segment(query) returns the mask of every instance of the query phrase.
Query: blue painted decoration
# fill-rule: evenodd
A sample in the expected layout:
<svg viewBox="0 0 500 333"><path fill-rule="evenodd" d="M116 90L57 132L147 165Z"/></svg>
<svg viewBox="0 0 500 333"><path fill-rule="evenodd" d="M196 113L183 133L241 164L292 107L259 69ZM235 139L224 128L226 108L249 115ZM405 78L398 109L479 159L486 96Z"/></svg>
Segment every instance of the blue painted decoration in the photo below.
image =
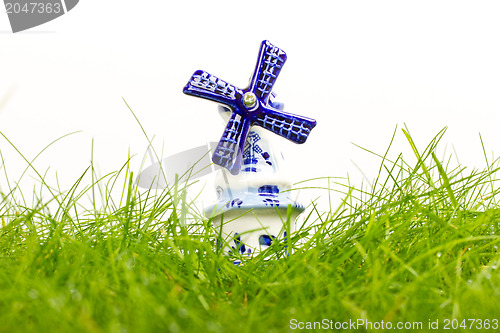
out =
<svg viewBox="0 0 500 333"><path fill-rule="evenodd" d="M293 142L300 144L305 142L311 131L316 125L316 120L305 117L283 112L283 105L272 101L273 96L272 89L287 58L286 53L265 39L261 44L256 66L249 85L246 89L240 89L204 71L197 70L182 91L186 94L214 101L231 110L232 114L219 143L212 156L213 162L229 170L233 175L237 175L241 170L243 158L248 159L251 165L252 158L251 153L260 151L254 147L251 152L245 152L245 147L251 126L256 125L268 130ZM250 142L255 141L256 138L251 138Z"/></svg>

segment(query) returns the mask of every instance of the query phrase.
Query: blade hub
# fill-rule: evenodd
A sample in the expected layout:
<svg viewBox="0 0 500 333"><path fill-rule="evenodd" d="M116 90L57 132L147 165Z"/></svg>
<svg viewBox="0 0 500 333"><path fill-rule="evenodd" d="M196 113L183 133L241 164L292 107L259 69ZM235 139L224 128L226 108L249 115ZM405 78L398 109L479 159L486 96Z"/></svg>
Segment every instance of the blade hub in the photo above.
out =
<svg viewBox="0 0 500 333"><path fill-rule="evenodd" d="M247 92L243 95L242 100L244 105L247 109L251 109L255 107L257 103L257 99L256 95L252 92Z"/></svg>

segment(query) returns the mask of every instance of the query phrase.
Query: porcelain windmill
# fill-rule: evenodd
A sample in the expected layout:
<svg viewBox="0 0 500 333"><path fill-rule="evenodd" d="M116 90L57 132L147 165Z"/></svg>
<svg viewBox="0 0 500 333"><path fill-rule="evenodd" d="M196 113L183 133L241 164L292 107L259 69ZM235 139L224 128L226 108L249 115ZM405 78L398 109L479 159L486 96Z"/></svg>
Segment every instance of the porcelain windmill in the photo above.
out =
<svg viewBox="0 0 500 333"><path fill-rule="evenodd" d="M262 41L257 63L248 88L241 89L201 70L195 72L183 90L186 94L210 100L220 104L219 112L229 120L220 140L212 155L212 161L222 167L216 181L218 202L204 210L207 217L213 217L216 227L220 227L221 235L234 244L232 252L237 251L241 254L251 256L263 248L269 246L274 239L284 234L284 223L287 218L286 210L290 205L293 209L292 222L304 210L303 206L293 201L288 191L292 185L280 176L279 164L282 157L281 153L276 154L270 146L271 137L273 133L299 144L304 143L316 124L316 120L283 112L284 104L274 102L273 87L287 58L285 52L267 41Z"/></svg>

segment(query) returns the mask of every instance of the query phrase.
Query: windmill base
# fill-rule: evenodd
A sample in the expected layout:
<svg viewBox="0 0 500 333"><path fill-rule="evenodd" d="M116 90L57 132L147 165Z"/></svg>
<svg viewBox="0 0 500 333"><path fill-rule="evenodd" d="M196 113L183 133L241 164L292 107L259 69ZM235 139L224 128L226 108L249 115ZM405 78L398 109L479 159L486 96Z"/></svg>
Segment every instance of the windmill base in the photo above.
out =
<svg viewBox="0 0 500 333"><path fill-rule="evenodd" d="M295 221L298 216L305 209L294 207L287 218L287 208L283 207L264 207L262 208L254 208L249 210L235 209L229 210L213 218L213 225L216 232L218 246L223 248L224 253L233 257L234 264L239 264L246 258L252 258L270 246L275 242L280 242L285 246L287 231L292 234L295 229ZM285 253L289 253L287 249Z"/></svg>

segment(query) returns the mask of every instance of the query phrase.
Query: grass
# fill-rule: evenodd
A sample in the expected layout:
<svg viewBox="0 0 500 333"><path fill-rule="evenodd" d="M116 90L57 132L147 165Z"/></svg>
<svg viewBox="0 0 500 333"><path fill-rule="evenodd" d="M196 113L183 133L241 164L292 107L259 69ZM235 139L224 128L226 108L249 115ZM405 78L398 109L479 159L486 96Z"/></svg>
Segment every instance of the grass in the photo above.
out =
<svg viewBox="0 0 500 333"><path fill-rule="evenodd" d="M277 243L260 256L237 266L217 251L210 221L199 216L193 204L186 199L187 185L175 184L163 191L138 191L127 160L120 171L98 178L92 164L69 191L60 191L43 181L45 175L39 174L44 195L34 194L34 203L28 206L16 183L2 184L0 243L0 332L148 332L286 332L295 327L318 327L318 323L333 325L350 321L365 320L373 325L422 322L423 331L428 331L429 320L443 329L446 323L463 331L472 331L480 325L493 331L500 312L500 257L498 250L500 239L500 213L496 183L497 161L488 162L485 170L469 170L462 166L452 167L451 157L439 160L437 151L444 129L423 149L417 147L406 127L402 137L411 145L413 163L404 160L402 154L389 161L389 149L380 158L379 176L370 188L359 188L340 182L331 185L343 194L343 201L331 204L336 208L325 214L315 214L316 206L312 204L309 221L286 241L295 248L293 254L286 258L284 245ZM110 195L120 183L124 183L116 200ZM378 331L367 324L357 327L359 331ZM267 255L273 255L276 259L264 260Z"/></svg>

